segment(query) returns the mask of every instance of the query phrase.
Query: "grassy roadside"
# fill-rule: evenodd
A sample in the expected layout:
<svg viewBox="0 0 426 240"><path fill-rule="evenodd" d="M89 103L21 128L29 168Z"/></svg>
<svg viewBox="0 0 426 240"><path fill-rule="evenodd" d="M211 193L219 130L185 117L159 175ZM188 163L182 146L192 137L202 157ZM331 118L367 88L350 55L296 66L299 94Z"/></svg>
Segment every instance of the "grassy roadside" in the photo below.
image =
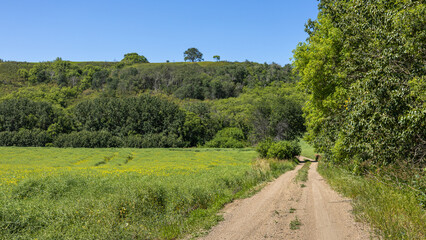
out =
<svg viewBox="0 0 426 240"><path fill-rule="evenodd" d="M357 218L361 220L369 223L377 230L379 235L384 239L425 239L426 235L426 216L425 212L416 199L415 193L409 189L396 188L377 179L371 179L354 175L339 168L327 166L323 163L319 164L318 171L334 189L346 196L353 199L354 212Z"/></svg>
<svg viewBox="0 0 426 240"><path fill-rule="evenodd" d="M68 149L46 148L0 148L0 239L174 239L207 229L218 222L222 218L216 214L224 205L234 199L248 196L261 184L274 178L295 167L295 162L257 159L253 160L257 154L252 149ZM105 162L99 165L99 161Z"/></svg>

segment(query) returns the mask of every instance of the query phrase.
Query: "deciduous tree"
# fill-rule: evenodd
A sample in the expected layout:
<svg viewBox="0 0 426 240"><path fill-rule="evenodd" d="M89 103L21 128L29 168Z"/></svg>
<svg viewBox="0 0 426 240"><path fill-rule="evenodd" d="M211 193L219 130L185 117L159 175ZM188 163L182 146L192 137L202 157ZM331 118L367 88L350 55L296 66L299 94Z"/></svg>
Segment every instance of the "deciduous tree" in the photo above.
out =
<svg viewBox="0 0 426 240"><path fill-rule="evenodd" d="M199 62L205 60L201 57L204 55L196 48L188 48L184 53L184 60L186 61L188 60L192 62Z"/></svg>

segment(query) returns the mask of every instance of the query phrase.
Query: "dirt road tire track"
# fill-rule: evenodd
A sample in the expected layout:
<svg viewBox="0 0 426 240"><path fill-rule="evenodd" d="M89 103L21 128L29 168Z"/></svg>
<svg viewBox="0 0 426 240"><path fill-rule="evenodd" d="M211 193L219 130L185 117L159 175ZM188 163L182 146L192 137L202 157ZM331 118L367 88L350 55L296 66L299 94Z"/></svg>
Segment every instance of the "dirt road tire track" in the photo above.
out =
<svg viewBox="0 0 426 240"><path fill-rule="evenodd" d="M208 235L199 239L210 240L265 239L316 239L320 240L347 239L370 239L369 228L362 224L355 221L351 212L352 208L349 199L343 198L329 187L316 170L318 164L314 161L310 168L306 187L302 187L293 180L302 164L298 165L295 170L286 173L267 185L257 194L249 198L235 201L225 207L223 211L224 221L213 227ZM298 230L290 230L290 222L297 218L302 224Z"/></svg>

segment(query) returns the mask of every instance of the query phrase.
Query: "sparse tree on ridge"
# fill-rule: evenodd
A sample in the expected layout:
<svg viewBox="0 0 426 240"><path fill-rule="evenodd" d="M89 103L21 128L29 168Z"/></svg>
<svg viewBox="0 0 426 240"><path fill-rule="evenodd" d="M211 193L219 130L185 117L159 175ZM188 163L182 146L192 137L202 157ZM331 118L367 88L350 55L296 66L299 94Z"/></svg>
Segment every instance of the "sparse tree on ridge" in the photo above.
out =
<svg viewBox="0 0 426 240"><path fill-rule="evenodd" d="M213 56L214 60L215 58L217 62L220 61L220 56L218 55Z"/></svg>
<svg viewBox="0 0 426 240"><path fill-rule="evenodd" d="M192 62L199 62L205 60L201 57L204 55L196 48L188 48L184 53L184 60L186 61L188 60Z"/></svg>
<svg viewBox="0 0 426 240"><path fill-rule="evenodd" d="M126 64L143 63L149 63L149 62L146 57L142 56L144 55L140 55L137 53L128 53L124 55L124 58L120 61Z"/></svg>

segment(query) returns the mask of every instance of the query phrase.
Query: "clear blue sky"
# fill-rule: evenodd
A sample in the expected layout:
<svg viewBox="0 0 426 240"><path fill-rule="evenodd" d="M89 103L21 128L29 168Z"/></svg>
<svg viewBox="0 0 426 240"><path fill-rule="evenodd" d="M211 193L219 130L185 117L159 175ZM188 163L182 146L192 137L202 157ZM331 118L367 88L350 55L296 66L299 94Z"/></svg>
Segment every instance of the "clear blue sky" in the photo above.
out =
<svg viewBox="0 0 426 240"><path fill-rule="evenodd" d="M281 64L289 63L292 52L298 42L304 41L308 35L304 31L304 24L308 18L316 19L317 11L317 0L232 0L198 1L192 0L110 1L106 0L38 1L3 1L0 10L0 20L2 28L0 40L0 59L33 62L53 60L57 57L73 61L120 61L125 53L136 52L145 56L150 62L183 61L183 53L187 48L196 47L202 52L206 61L211 61L213 55L220 55L222 60L235 61L275 62Z"/></svg>

